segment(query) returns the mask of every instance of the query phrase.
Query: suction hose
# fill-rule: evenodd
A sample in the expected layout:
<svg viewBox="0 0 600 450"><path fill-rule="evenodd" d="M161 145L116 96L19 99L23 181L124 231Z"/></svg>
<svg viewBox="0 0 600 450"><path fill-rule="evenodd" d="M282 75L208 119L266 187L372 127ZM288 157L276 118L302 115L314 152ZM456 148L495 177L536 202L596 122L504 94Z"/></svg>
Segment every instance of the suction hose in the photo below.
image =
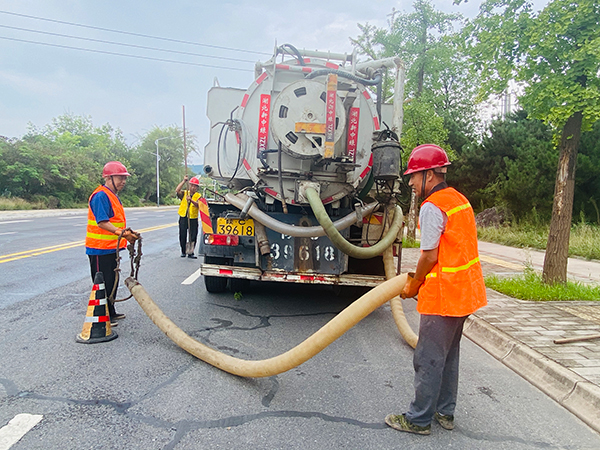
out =
<svg viewBox="0 0 600 450"><path fill-rule="evenodd" d="M277 220L260 210L254 203L248 210L249 215L270 229L283 234L294 237L305 237L309 238L314 237L325 236L326 232L322 226L303 227L291 225ZM374 210L378 204L375 202L362 208L356 213L352 213L333 223L335 229L339 230L347 228ZM225 195L225 201L241 210L243 210L249 198L247 195L240 193L236 195L229 193Z"/></svg>
<svg viewBox="0 0 600 450"><path fill-rule="evenodd" d="M368 292L350 305L315 333L297 346L278 356L263 360L245 360L233 357L217 351L199 342L188 335L166 316L154 302L140 283L131 276L126 279L125 284L149 318L177 345L194 356L222 370L235 375L245 377L268 377L285 372L303 363L317 354L380 306L400 294L407 280L406 274L401 274L386 281Z"/></svg>
<svg viewBox="0 0 600 450"><path fill-rule="evenodd" d="M328 236L335 246L342 251L350 256L360 259L366 259L383 254L383 259L386 277L389 280L396 277L396 271L394 267L392 245L403 222L403 215L400 207L396 206L393 221L390 226L389 221L385 224L386 236L374 246L366 248L356 247L344 239L341 235L333 226L318 195L315 190L310 188L306 190L306 195L318 221L326 231ZM399 296L395 296L390 302L393 317L400 332L407 343L415 349L418 338L407 322L403 309L401 300Z"/></svg>
<svg viewBox="0 0 600 450"><path fill-rule="evenodd" d="M391 247L397 236L403 222L403 213L399 206L395 207L394 219L387 233L376 245L369 247L357 247L346 240L339 232L331 221L319 196L315 190L311 188L307 188L305 193L315 216L336 248L348 255L357 259L369 259L381 255L385 249Z"/></svg>
<svg viewBox="0 0 600 450"><path fill-rule="evenodd" d="M418 337L407 322L403 309L402 300L399 296L395 296L390 300L390 304L394 320L399 331L406 342L414 349L418 341ZM396 277L396 272L393 259L393 249L390 247L383 252L383 259L386 277L389 280Z"/></svg>

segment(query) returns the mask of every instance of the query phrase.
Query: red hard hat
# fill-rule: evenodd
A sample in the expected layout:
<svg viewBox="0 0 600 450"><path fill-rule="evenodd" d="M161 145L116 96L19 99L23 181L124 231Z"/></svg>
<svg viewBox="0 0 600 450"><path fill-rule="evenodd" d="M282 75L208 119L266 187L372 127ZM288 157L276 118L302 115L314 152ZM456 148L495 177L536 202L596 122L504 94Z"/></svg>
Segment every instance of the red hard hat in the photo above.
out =
<svg viewBox="0 0 600 450"><path fill-rule="evenodd" d="M414 148L408 160L407 169L403 174L406 175L421 171L447 166L451 164L445 151L439 146L432 144L423 144Z"/></svg>
<svg viewBox="0 0 600 450"><path fill-rule="evenodd" d="M121 162L117 161L111 161L106 163L103 169L102 177L115 176L132 176L128 172L126 168Z"/></svg>
<svg viewBox="0 0 600 450"><path fill-rule="evenodd" d="M189 183L195 185L199 186L199 179L196 177L191 177L193 178L189 179Z"/></svg>

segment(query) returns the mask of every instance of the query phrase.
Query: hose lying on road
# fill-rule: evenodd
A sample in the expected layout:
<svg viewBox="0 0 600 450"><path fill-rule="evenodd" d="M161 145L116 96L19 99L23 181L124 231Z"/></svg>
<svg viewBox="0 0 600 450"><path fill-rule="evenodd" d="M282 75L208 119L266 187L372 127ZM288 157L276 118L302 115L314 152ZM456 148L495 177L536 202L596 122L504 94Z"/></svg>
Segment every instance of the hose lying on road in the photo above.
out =
<svg viewBox="0 0 600 450"><path fill-rule="evenodd" d="M376 309L393 298L398 296L406 283L407 278L406 274L401 274L386 281L368 292L350 305L315 333L297 346L278 356L263 360L256 361L239 359L217 351L199 342L188 335L166 316L156 304L138 281L131 277L125 279L125 284L149 318L177 345L194 356L226 372L243 377L268 377L285 372L303 363L317 354Z"/></svg>

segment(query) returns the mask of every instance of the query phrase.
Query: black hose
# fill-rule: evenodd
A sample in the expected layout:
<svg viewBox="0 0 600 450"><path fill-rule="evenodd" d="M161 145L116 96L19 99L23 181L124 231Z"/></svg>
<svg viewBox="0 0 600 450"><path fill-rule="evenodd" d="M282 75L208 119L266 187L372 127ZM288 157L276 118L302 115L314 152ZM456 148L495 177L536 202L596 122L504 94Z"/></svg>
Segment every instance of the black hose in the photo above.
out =
<svg viewBox="0 0 600 450"><path fill-rule="evenodd" d="M382 76L380 72L376 72L375 77L371 80L365 79L341 70L335 69L320 69L309 73L306 77L306 79L311 79L315 78L319 76L330 74L336 74L341 77L346 78L364 85L373 86L381 84L382 80Z"/></svg>
<svg viewBox="0 0 600 450"><path fill-rule="evenodd" d="M382 93L383 89L382 88L381 76L378 71L377 73L380 77L380 81L377 85L377 94L376 109L379 121L381 124L381 117L382 97Z"/></svg>
<svg viewBox="0 0 600 450"><path fill-rule="evenodd" d="M304 59L300 53L297 48L290 44L284 44L278 48L283 53L291 54L289 53L284 50L285 48L289 48L292 52L292 56L293 56L297 59L298 63L302 66L306 66Z"/></svg>
<svg viewBox="0 0 600 450"><path fill-rule="evenodd" d="M286 214L288 213L286 201L283 187L282 172L282 145L280 140L278 150L278 175L279 187L281 195L281 200L283 212Z"/></svg>

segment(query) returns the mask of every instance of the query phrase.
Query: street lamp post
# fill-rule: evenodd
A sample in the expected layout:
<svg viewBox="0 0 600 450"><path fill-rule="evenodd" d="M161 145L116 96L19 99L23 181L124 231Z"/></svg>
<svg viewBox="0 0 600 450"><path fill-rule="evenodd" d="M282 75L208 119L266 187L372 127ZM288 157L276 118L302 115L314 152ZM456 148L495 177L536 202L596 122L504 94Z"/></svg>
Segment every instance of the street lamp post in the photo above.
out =
<svg viewBox="0 0 600 450"><path fill-rule="evenodd" d="M160 158L159 153L159 141L167 139L171 139L171 137L163 137L155 140L156 150L156 177L157 199L157 207L161 206L160 205L160 197L159 178L159 162Z"/></svg>

